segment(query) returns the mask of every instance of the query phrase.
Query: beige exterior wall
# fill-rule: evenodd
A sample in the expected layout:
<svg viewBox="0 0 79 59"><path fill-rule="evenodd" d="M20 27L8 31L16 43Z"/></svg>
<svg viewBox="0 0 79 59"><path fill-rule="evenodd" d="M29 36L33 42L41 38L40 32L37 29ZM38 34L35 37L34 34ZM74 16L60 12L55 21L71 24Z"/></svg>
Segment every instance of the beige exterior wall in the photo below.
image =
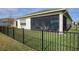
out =
<svg viewBox="0 0 79 59"><path fill-rule="evenodd" d="M17 22L17 28L22 28L27 29L31 29L31 18L27 17L29 18L22 19L18 19ZM21 21L24 20L25 20L26 25L22 26L24 25L21 25Z"/></svg>

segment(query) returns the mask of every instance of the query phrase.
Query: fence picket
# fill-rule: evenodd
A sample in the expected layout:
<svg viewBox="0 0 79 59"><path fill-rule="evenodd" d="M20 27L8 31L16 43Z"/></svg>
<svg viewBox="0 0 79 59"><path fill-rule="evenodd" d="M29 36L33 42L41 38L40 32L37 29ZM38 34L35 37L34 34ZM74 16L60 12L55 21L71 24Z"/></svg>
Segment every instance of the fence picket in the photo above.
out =
<svg viewBox="0 0 79 59"><path fill-rule="evenodd" d="M6 27L7 28L3 27L0 29L1 32L9 36L12 34L9 32L13 32L12 35L14 35L10 37L13 37L15 39L16 38L17 41L17 38L16 37L20 37L19 38L18 40L22 41L22 43L27 45L35 49L45 51L43 50L50 51L59 51L57 50L61 51L65 51L63 50L68 51L70 51L75 50L73 51L78 50L79 50L79 46L78 40L79 42L79 33L77 32L63 32L63 34L58 34L61 32L58 32L54 31L56 32L48 31L43 31L45 30L39 31L32 31L34 30L27 31L27 29L25 33L25 29L21 29L20 32L17 28L12 28ZM26 38L26 40L25 40L25 36L29 38ZM15 31L18 33L16 35ZM76 30L78 30L77 27ZM15 30L16 29L17 29L17 31ZM21 36L21 40L20 39ZM40 40L41 38L41 42ZM77 45L76 43L77 43L78 43Z"/></svg>

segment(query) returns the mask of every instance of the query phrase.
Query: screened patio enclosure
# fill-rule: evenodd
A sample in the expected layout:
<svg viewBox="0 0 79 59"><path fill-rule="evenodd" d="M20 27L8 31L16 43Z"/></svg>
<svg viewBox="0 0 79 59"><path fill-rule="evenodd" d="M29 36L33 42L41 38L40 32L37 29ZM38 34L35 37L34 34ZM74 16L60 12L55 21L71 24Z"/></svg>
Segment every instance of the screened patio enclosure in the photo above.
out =
<svg viewBox="0 0 79 59"><path fill-rule="evenodd" d="M36 17L30 18L32 19L31 22L31 29L34 30L40 30L53 31L59 31L59 15L50 15L48 16ZM63 17L65 21L63 23L64 27L63 25L63 30L67 29L66 28L66 17Z"/></svg>

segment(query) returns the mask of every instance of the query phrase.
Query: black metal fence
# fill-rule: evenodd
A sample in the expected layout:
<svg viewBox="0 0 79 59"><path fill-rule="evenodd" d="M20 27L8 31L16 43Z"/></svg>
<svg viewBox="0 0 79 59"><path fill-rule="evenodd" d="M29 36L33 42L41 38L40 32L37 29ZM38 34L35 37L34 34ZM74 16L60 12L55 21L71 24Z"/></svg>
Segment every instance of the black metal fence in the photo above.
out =
<svg viewBox="0 0 79 59"><path fill-rule="evenodd" d="M44 31L43 30L41 31L28 30L24 29L20 29L7 27L0 27L0 31L5 34L9 36L22 43L30 47L39 51L79 51L79 33L77 32L67 32L61 33L63 32L58 32Z"/></svg>

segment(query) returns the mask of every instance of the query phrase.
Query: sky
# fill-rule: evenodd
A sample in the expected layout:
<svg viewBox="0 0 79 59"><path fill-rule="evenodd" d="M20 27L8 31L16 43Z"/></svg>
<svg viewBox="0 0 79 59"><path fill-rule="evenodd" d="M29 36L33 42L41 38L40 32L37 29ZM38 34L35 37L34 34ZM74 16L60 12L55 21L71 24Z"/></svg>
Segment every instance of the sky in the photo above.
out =
<svg viewBox="0 0 79 59"><path fill-rule="evenodd" d="M5 18L12 17L13 18L14 17L15 18L19 16L23 16L31 13L36 12L47 9L48 8L0 8L0 18ZM79 8L70 8L66 10L68 11L70 15L74 22L75 20L76 22L79 21Z"/></svg>

